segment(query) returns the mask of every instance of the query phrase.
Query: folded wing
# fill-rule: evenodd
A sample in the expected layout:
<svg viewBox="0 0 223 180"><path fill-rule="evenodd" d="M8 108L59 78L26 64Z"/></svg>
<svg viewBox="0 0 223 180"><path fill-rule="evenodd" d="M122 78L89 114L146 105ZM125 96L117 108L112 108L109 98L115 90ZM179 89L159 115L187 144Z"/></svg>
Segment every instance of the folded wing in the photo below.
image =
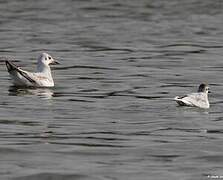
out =
<svg viewBox="0 0 223 180"><path fill-rule="evenodd" d="M173 99L180 105L183 106L192 106L203 107L207 106L207 103L205 98L202 93L193 93L180 97L178 97L178 96Z"/></svg>
<svg viewBox="0 0 223 180"><path fill-rule="evenodd" d="M28 72L23 70L11 62L10 61L6 61L6 66L8 71L15 83L15 84L20 85L37 85L38 83L31 73Z"/></svg>

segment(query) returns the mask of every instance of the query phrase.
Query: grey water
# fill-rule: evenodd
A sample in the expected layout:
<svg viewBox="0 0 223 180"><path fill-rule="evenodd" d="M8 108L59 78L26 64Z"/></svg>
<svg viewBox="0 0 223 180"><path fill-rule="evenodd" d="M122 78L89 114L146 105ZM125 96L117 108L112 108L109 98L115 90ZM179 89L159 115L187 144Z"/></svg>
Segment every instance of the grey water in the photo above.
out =
<svg viewBox="0 0 223 180"><path fill-rule="evenodd" d="M46 0L42 1L30 0L15 0L11 1L1 0L0 5L0 140L0 180L132 180L194 180L220 178L223 174L223 17L223 2L219 0L115 0ZM55 84L55 88L43 88L37 89L13 87L4 63L4 59L9 59L25 69L32 71L36 69L36 58L43 52L47 52L61 63L52 67ZM209 97L211 106L208 110L180 107L172 100L174 96L196 91L199 84L204 82L208 83L212 92Z"/></svg>

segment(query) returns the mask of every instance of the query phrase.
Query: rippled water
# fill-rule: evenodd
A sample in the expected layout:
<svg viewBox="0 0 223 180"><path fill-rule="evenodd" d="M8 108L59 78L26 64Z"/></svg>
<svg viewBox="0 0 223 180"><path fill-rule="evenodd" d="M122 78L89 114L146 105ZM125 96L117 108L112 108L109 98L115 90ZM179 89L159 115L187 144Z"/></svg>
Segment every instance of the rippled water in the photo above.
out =
<svg viewBox="0 0 223 180"><path fill-rule="evenodd" d="M150 179L164 180L168 179L179 180L211 179L210 176L223 176L223 110L223 72L223 30L223 2L219 0L127 0L123 1L115 0L111 1L99 0L69 0L65 1L55 0L36 1L32 0L15 1L0 1L0 54L1 58L0 103L0 179L25 180L46 180L53 179L74 180L145 180ZM56 87L51 89L22 89L12 87L3 60L8 58L28 70L35 69L36 58L43 51L50 53L54 58L60 61L61 65L53 67L53 71ZM196 91L198 85L203 82L209 82L211 90L210 99L211 108L207 110L179 107L171 100L174 96Z"/></svg>

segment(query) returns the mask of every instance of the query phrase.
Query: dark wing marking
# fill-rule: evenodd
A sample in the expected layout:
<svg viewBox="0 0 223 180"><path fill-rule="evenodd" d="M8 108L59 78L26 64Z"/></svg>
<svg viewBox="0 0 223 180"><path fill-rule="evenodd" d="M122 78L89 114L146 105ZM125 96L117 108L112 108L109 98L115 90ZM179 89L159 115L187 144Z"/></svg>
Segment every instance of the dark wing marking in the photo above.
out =
<svg viewBox="0 0 223 180"><path fill-rule="evenodd" d="M37 82L33 79L25 72L19 69L16 65L9 61L6 61L6 65L8 70L8 72L15 71L16 71L22 76L30 82L34 84L37 84Z"/></svg>
<svg viewBox="0 0 223 180"><path fill-rule="evenodd" d="M13 62L5 61L7 69L8 69L8 73L9 72L13 70L18 70L18 68L15 64L11 63Z"/></svg>
<svg viewBox="0 0 223 180"><path fill-rule="evenodd" d="M18 72L25 78L29 81L34 84L37 84L37 82L29 76L28 75L27 73L20 70Z"/></svg>
<svg viewBox="0 0 223 180"><path fill-rule="evenodd" d="M184 96L179 97L176 99L182 99L186 97L188 97L188 95L184 95Z"/></svg>

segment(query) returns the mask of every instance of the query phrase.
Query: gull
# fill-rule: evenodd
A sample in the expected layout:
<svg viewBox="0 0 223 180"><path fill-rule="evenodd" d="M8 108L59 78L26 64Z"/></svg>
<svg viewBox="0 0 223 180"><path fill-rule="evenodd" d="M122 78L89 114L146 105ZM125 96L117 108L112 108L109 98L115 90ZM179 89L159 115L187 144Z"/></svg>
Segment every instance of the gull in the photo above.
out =
<svg viewBox="0 0 223 180"><path fill-rule="evenodd" d="M177 96L173 99L181 106L190 106L195 107L204 108L206 109L210 107L210 105L208 99L208 93L210 93L209 88L207 84L201 83L198 89L198 92L194 93L191 93L184 96L178 97L180 96Z"/></svg>
<svg viewBox="0 0 223 180"><path fill-rule="evenodd" d="M14 86L35 87L52 87L54 86L54 82L51 73L50 64L59 64L58 62L53 59L50 55L46 53L42 53L38 58L37 65L37 71L35 72L29 72L24 70L17 66L13 63L7 60L6 61L5 60L7 69L11 77Z"/></svg>

